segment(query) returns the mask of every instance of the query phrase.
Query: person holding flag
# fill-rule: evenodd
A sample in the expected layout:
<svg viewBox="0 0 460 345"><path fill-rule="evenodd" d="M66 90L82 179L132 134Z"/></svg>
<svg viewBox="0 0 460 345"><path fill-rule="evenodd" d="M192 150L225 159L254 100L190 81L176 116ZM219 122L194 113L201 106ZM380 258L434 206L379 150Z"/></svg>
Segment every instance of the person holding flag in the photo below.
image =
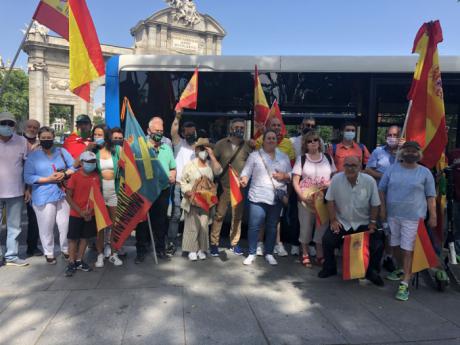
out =
<svg viewBox="0 0 460 345"><path fill-rule="evenodd" d="M230 180L229 180L231 168L236 174L240 174L248 157L252 150L249 142L244 140L246 128L245 120L237 118L230 121L230 128L228 137L224 138L217 142L214 149L214 153L223 170L219 177L219 181L220 189L218 195L219 201L211 231L211 239L210 256L219 256L218 248L223 220L227 212L228 205L231 200ZM244 208L244 203L240 202L234 208L232 205L232 218L230 236L230 243L232 252L237 255L242 255L243 253L238 243L239 243L241 232L241 224Z"/></svg>
<svg viewBox="0 0 460 345"><path fill-rule="evenodd" d="M396 281L401 280L396 296L398 300L406 301L410 295L408 286L412 273L413 252L420 219L424 219L427 213L427 207L429 213L428 226L435 229L437 223L436 212L436 192L434 179L429 169L417 163L422 159L421 147L417 142L409 141L402 146L398 157L401 161L394 164L387 169L380 182L379 187L382 204L381 217L388 222L391 234L390 239L390 245L402 269L397 269L388 275L387 279Z"/></svg>

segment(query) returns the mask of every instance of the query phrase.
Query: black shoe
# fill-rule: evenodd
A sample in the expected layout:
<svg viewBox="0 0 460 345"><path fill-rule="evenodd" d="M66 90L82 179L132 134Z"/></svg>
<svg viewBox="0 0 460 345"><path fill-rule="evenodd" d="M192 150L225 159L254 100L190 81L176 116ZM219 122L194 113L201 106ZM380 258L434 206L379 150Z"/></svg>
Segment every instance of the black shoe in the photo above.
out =
<svg viewBox="0 0 460 345"><path fill-rule="evenodd" d="M174 256L175 253L177 249L175 245L171 242L170 242L166 250L166 254L169 256Z"/></svg>
<svg viewBox="0 0 460 345"><path fill-rule="evenodd" d="M337 270L329 270L323 269L318 273L318 277L321 278L327 278L334 275L337 275Z"/></svg>
<svg viewBox="0 0 460 345"><path fill-rule="evenodd" d="M92 269L88 264L83 261L76 261L75 264L76 269L79 270L86 272L88 272L92 271Z"/></svg>
<svg viewBox="0 0 460 345"><path fill-rule="evenodd" d="M76 272L76 268L75 263L69 263L66 267L64 273L66 277L71 277Z"/></svg>
<svg viewBox="0 0 460 345"><path fill-rule="evenodd" d="M170 258L166 253L165 251L158 251L157 254L157 258L160 259L166 260L170 260Z"/></svg>
<svg viewBox="0 0 460 345"><path fill-rule="evenodd" d="M44 255L42 251L37 248L33 249L27 249L26 253L27 257L38 256L36 257L41 256L43 256Z"/></svg>
<svg viewBox="0 0 460 345"><path fill-rule="evenodd" d="M381 278L379 274L372 270L369 270L366 274L366 279L372 282L374 285L379 286L384 286L384 282L382 278Z"/></svg>
<svg viewBox="0 0 460 345"><path fill-rule="evenodd" d="M391 273L392 272L396 270L396 268L392 258L390 257L386 257L384 260L382 265L385 270Z"/></svg>
<svg viewBox="0 0 460 345"><path fill-rule="evenodd" d="M138 254L135 258L134 263L137 264L143 263L145 260L145 256L142 254Z"/></svg>

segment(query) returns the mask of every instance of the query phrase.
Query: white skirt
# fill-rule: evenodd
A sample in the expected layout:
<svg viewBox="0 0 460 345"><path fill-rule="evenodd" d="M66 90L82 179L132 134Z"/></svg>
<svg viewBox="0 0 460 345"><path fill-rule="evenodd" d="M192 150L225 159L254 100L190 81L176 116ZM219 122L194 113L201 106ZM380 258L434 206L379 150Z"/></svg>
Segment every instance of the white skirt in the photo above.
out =
<svg viewBox="0 0 460 345"><path fill-rule="evenodd" d="M110 207L116 207L117 205L117 196L115 188L115 180L104 180L103 178L102 183L102 189L104 200L106 205Z"/></svg>

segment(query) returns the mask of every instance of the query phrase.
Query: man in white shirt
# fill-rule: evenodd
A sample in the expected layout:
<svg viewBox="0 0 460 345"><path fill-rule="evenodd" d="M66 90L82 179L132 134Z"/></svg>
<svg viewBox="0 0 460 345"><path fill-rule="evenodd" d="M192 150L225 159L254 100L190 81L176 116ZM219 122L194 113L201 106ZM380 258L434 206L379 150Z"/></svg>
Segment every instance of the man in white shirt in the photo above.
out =
<svg viewBox="0 0 460 345"><path fill-rule="evenodd" d="M15 132L17 122L13 114L3 111L0 115L0 159L8 164L0 164L0 224L2 223L3 213L3 209L6 209L7 224L7 229L6 252L4 256L7 265L20 266L27 266L28 263L18 257L19 245L18 238L21 232L21 218L24 201L24 194L25 188L23 176L24 161L27 157L28 147L27 140L22 136L18 136ZM0 261L3 262L2 254L0 246Z"/></svg>
<svg viewBox="0 0 460 345"><path fill-rule="evenodd" d="M325 261L322 269L318 275L321 278L326 278L337 273L334 251L342 245L344 235L370 230L369 231L371 235L369 247L370 255L369 266L366 274L366 278L376 285L383 286L384 282L378 273L383 251L383 231L378 231L376 225L380 202L377 185L373 177L360 172L362 163L358 157L353 156L345 157L344 164L344 172L339 173L334 176L328 189L326 196L330 220L330 229L327 230L322 241Z"/></svg>
<svg viewBox="0 0 460 345"><path fill-rule="evenodd" d="M295 150L296 156L297 157L302 154L302 139L303 135L304 135L310 131L316 129L316 120L312 117L307 117L302 120L302 121L299 127L299 132L301 133L297 136L289 138L293 145Z"/></svg>

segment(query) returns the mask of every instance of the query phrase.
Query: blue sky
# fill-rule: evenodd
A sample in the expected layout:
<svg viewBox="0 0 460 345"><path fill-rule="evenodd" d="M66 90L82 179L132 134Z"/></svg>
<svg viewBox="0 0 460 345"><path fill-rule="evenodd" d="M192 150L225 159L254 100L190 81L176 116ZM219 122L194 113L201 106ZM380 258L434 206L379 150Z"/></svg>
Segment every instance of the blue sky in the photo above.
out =
<svg viewBox="0 0 460 345"><path fill-rule="evenodd" d="M444 33L444 41L439 47L441 55L460 55L460 3L455 0L282 0L195 0L199 11L211 15L221 23L228 33L223 43L223 54L228 55L409 55L416 31L424 21L440 19ZM166 2L159 0L87 0L101 43L125 46L130 46L134 43L129 31L138 21L146 18L156 11L166 7ZM0 0L0 55L5 59L12 58L21 40L22 35L21 30L29 21L39 0ZM18 65L26 66L26 55L22 53Z"/></svg>

